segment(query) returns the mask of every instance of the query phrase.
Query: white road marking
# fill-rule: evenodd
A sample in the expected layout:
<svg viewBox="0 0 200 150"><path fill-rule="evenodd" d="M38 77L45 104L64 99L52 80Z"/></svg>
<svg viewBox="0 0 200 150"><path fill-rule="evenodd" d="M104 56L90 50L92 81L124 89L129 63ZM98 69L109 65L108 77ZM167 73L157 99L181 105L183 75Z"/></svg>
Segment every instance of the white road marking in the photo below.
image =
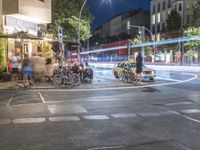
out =
<svg viewBox="0 0 200 150"><path fill-rule="evenodd" d="M14 119L11 121L15 124L23 124L36 123L40 123L45 122L46 119L44 118L17 118L19 119Z"/></svg>
<svg viewBox="0 0 200 150"><path fill-rule="evenodd" d="M113 146L109 147L105 147L91 148L87 150L103 150L116 149L121 149L126 147L123 146Z"/></svg>
<svg viewBox="0 0 200 150"><path fill-rule="evenodd" d="M144 113L138 113L136 114L142 117L157 117L161 116L161 114L153 112L148 112Z"/></svg>
<svg viewBox="0 0 200 150"><path fill-rule="evenodd" d="M6 105L6 106L10 106L10 104L12 101L14 96L12 96L9 100L7 104Z"/></svg>
<svg viewBox="0 0 200 150"><path fill-rule="evenodd" d="M57 91L60 92L64 91L77 92L82 92L95 91L99 91L114 90L118 90L133 89L141 88L150 87L156 87L169 85L173 85L189 82L198 78L198 76L194 74L186 73L181 73L183 74L193 76L193 77L186 80L176 81L178 82L162 83L157 84L145 85L137 86L117 87L106 87L87 89L50 89L40 90L42 89L34 90L35 91L47 91L45 92L51 91L49 92L53 91Z"/></svg>
<svg viewBox="0 0 200 150"><path fill-rule="evenodd" d="M169 81L173 81L178 82L182 80L180 80L169 78L157 77L155 78L157 79Z"/></svg>
<svg viewBox="0 0 200 150"><path fill-rule="evenodd" d="M185 118L186 118L194 122L200 123L200 120L194 119L190 117L184 115L180 115L183 116Z"/></svg>
<svg viewBox="0 0 200 150"><path fill-rule="evenodd" d="M68 114L77 113L75 114L82 113L87 113L87 110L83 107L79 105L48 105L48 109L51 114Z"/></svg>
<svg viewBox="0 0 200 150"><path fill-rule="evenodd" d="M109 117L105 115L90 115L86 116L83 116L84 119L91 120L105 120L109 119Z"/></svg>
<svg viewBox="0 0 200 150"><path fill-rule="evenodd" d="M179 115L181 114L175 111L172 111L168 110L170 111L166 111L158 112L162 115Z"/></svg>
<svg viewBox="0 0 200 150"><path fill-rule="evenodd" d="M170 103L164 104L168 106L181 105L188 105L193 103L191 102L178 102L176 103Z"/></svg>
<svg viewBox="0 0 200 150"><path fill-rule="evenodd" d="M196 109L188 109L184 110L180 110L180 112L188 114L196 113L200 113L200 110Z"/></svg>
<svg viewBox="0 0 200 150"><path fill-rule="evenodd" d="M112 117L117 118L130 118L137 117L137 115L133 113L126 113L128 114L124 113L123 114L121 113L117 114L111 114Z"/></svg>
<svg viewBox="0 0 200 150"><path fill-rule="evenodd" d="M67 121L80 121L80 118L76 116L68 116L64 117L49 117L49 120L52 122Z"/></svg>
<svg viewBox="0 0 200 150"><path fill-rule="evenodd" d="M43 103L46 103L44 98L41 93L42 92L38 92L39 95Z"/></svg>

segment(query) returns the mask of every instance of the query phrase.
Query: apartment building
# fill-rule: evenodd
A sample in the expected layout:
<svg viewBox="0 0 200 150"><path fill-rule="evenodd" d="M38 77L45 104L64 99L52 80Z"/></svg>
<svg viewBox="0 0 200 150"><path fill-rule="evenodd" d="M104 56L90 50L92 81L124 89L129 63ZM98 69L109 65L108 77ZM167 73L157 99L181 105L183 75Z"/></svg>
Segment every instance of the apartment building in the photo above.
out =
<svg viewBox="0 0 200 150"><path fill-rule="evenodd" d="M27 33L34 36L38 36L38 34L41 29L45 31L48 23L51 23L51 0L0 0L0 30L5 34L9 35L20 31L29 32ZM36 52L37 52L37 45L34 44L34 41L28 40L21 41L20 43L14 39L10 38L9 40L8 55L10 56L13 50L23 53L29 53L31 56L31 53Z"/></svg>
<svg viewBox="0 0 200 150"><path fill-rule="evenodd" d="M102 37L106 37L117 36L120 34L128 34L127 26L127 22L130 21L131 25L142 26L143 26L149 29L150 16L150 12L142 9L133 9L135 10L130 10L122 13L116 16L115 16L106 22L101 26L95 30L95 34L99 33ZM129 33L133 37L138 34L138 29L134 28L131 28L131 30Z"/></svg>
<svg viewBox="0 0 200 150"><path fill-rule="evenodd" d="M154 34L158 34L164 30L166 26L166 22L168 14L173 10L175 10L178 12L182 19L182 25L184 26L192 22L193 17L194 7L198 4L196 3L200 3L200 0L151 0L151 20L150 24L152 33Z"/></svg>

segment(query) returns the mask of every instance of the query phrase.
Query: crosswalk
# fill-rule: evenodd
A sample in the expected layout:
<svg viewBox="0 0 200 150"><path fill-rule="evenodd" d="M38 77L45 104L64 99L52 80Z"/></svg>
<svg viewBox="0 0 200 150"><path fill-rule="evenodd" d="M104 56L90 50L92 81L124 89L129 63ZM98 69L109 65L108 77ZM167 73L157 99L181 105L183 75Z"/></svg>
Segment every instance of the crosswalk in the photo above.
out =
<svg viewBox="0 0 200 150"><path fill-rule="evenodd" d="M156 112L148 112L128 113L123 113L103 114L98 114L92 115L94 114L80 115L81 114L73 115L52 116L46 117L35 117L25 118L5 119L0 119L0 125L15 124L32 124L48 122L79 122L84 120L89 121L95 121L119 119L123 119L150 118L164 117L171 116L182 116L196 122L200 123L200 120L196 119L193 119L187 115L197 114L199 115L200 114L200 110L198 109L185 109L177 111L167 110Z"/></svg>

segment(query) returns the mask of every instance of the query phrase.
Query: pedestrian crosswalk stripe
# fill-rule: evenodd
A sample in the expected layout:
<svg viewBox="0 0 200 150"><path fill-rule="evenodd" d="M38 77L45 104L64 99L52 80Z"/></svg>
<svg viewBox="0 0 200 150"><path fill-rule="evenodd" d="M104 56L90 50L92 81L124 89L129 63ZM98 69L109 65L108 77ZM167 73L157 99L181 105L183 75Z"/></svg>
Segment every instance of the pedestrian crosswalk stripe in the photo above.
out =
<svg viewBox="0 0 200 150"><path fill-rule="evenodd" d="M49 117L49 120L52 122L65 121L80 121L80 118L76 116L68 116L64 117Z"/></svg>
<svg viewBox="0 0 200 150"><path fill-rule="evenodd" d="M93 115L89 116L83 116L84 119L91 120L105 120L109 119L109 117L105 115Z"/></svg>
<svg viewBox="0 0 200 150"><path fill-rule="evenodd" d="M200 110L196 109L188 109L184 110L181 110L180 112L188 114L195 113L200 113Z"/></svg>
<svg viewBox="0 0 200 150"><path fill-rule="evenodd" d="M46 119L44 118L17 118L19 119L15 119L11 121L16 124L20 124L33 123L40 123L45 122Z"/></svg>
<svg viewBox="0 0 200 150"><path fill-rule="evenodd" d="M125 114L126 113L122 114L124 113L120 114L112 114L111 116L115 118L128 118L137 117L137 115L133 113L129 113Z"/></svg>

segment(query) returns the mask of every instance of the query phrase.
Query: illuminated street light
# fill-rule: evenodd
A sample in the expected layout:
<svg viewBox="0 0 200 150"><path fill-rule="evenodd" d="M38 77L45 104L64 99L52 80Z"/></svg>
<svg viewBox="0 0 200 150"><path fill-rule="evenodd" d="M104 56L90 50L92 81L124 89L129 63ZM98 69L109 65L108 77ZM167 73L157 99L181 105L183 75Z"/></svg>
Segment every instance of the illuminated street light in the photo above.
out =
<svg viewBox="0 0 200 150"><path fill-rule="evenodd" d="M78 20L78 40L77 38L78 46L78 51L77 55L78 59L78 62L80 62L80 51L81 47L80 36L80 21L82 14L83 9L85 5L88 0L85 0L83 4L82 5L79 15ZM111 4L111 1L113 0L102 0L102 2L109 2L107 3Z"/></svg>

